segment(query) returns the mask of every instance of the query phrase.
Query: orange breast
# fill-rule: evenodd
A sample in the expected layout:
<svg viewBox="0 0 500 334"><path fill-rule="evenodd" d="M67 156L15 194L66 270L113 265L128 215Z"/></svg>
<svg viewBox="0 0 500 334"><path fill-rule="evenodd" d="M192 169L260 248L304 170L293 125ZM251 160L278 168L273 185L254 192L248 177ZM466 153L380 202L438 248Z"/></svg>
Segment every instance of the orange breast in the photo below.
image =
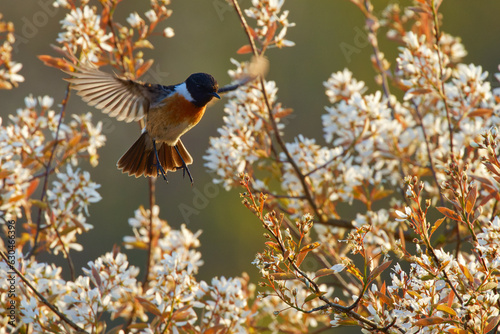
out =
<svg viewBox="0 0 500 334"><path fill-rule="evenodd" d="M149 133L155 140L168 143L170 145L174 145L181 135L182 135L198 123L201 119L205 111L206 107L197 107L187 100L181 95L177 93L166 98L160 106L150 109L147 115L146 128Z"/></svg>

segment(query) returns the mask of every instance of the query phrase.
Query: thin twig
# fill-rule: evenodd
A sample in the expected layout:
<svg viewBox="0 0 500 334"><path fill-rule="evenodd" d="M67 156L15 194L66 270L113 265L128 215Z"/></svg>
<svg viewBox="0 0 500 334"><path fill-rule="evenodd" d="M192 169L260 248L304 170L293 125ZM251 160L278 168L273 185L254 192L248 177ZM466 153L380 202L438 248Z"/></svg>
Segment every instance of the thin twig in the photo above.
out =
<svg viewBox="0 0 500 334"><path fill-rule="evenodd" d="M40 202L44 202L47 191L49 175L53 169L51 169L52 160L54 159L56 149L58 145L59 141L59 135L62 122L64 117L67 104L70 94L70 83L66 87L65 96L61 104L61 107L59 115L60 116L57 127L54 140L54 144L52 148L50 156L46 166L45 165L44 182L42 188L42 194L41 192ZM41 228L42 207L39 207L38 212L36 231L32 248L26 254L25 258L27 258L34 254L36 250L38 244L38 240Z"/></svg>
<svg viewBox="0 0 500 334"><path fill-rule="evenodd" d="M68 250L67 250L60 234L57 228L57 226L51 222L50 224L53 228L59 241L62 248L62 250L67 259L70 272L70 275L73 282L76 279L74 265L71 257Z"/></svg>
<svg viewBox="0 0 500 334"><path fill-rule="evenodd" d="M69 325L79 333L87 333L87 332L69 319L62 313L42 295L16 267L10 264L8 258L4 252L0 250L0 254L11 270L13 270L21 279L35 294L40 300L44 304L52 310L61 320L65 322Z"/></svg>
<svg viewBox="0 0 500 334"><path fill-rule="evenodd" d="M143 281L143 291L146 291L148 286L149 280L149 275L151 266L154 238L153 214L153 209L155 205L155 184L156 178L150 177L148 178L149 192L150 211L149 224L149 238L147 258L145 274Z"/></svg>
<svg viewBox="0 0 500 334"><path fill-rule="evenodd" d="M318 218L323 223L326 219L318 207L313 198L306 180L306 176L300 171L300 169L288 150L280 134L278 127L274 118L272 110L265 87L264 79L260 75L259 81L264 100L266 107L276 140L282 151L286 156L288 161L292 166L301 184L304 191L304 195ZM239 6L237 0L231 0L249 41L254 56L259 56L258 50L256 46L248 25Z"/></svg>
<svg viewBox="0 0 500 334"><path fill-rule="evenodd" d="M391 95L388 78L387 77L387 71L385 71L380 49L379 49L377 36L376 31L374 28L375 24L370 22L374 21L373 6L369 0L365 0L364 7L366 8L363 12L365 15L367 28L372 37L367 39L372 46L377 67L381 76L382 80L382 85L381 83L383 93L387 101L387 105L391 111L391 115L394 119L395 115L395 108L390 99Z"/></svg>
<svg viewBox="0 0 500 334"><path fill-rule="evenodd" d="M452 161L454 156L453 149L453 127L451 119L451 113L448 105L445 91L444 72L443 60L441 54L439 46L440 38L441 33L440 32L437 12L437 8L435 6L435 2L431 0L431 7L433 18L434 23L435 41L435 47L437 54L438 58L439 70L440 71L439 76L440 85L439 89L439 93L442 100L445 108L448 125L449 136L450 142L450 155Z"/></svg>
<svg viewBox="0 0 500 334"><path fill-rule="evenodd" d="M420 124L426 147L428 159L429 159L429 169L430 169L433 176L434 181L439 192L441 206L445 206L445 204L443 196L439 182L437 178L437 174L435 170L434 165L432 154L430 146L429 139L427 135L425 127L423 123L423 118L420 112L418 104L416 104L413 98L411 101L414 107L415 112Z"/></svg>

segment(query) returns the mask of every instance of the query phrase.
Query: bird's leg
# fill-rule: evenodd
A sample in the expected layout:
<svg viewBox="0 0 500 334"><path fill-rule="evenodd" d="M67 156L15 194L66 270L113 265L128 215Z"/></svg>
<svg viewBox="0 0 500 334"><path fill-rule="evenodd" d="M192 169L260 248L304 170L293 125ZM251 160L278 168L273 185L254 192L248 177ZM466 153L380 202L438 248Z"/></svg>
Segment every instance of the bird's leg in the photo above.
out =
<svg viewBox="0 0 500 334"><path fill-rule="evenodd" d="M183 176L184 178L186 171L190 179L192 185L193 183L193 179L189 170L189 169L183 159L178 149L177 145L174 145L174 147L181 160L183 164L182 169L183 167Z"/></svg>
<svg viewBox="0 0 500 334"><path fill-rule="evenodd" d="M157 176L161 173L164 179L164 180L168 182L166 177L166 173L159 160L158 152L156 146L156 142L153 138L153 146L155 154L156 160Z"/></svg>

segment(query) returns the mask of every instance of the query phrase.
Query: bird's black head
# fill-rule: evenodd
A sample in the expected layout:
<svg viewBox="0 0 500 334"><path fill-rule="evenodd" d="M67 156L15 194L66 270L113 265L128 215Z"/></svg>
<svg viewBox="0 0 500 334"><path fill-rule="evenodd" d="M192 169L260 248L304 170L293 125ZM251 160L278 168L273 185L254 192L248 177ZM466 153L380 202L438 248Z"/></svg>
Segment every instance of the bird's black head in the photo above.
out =
<svg viewBox="0 0 500 334"><path fill-rule="evenodd" d="M186 86L194 101L193 103L199 107L205 106L213 97L220 98L220 97L217 93L218 89L218 85L215 79L211 75L204 73L194 73L187 78L186 82Z"/></svg>

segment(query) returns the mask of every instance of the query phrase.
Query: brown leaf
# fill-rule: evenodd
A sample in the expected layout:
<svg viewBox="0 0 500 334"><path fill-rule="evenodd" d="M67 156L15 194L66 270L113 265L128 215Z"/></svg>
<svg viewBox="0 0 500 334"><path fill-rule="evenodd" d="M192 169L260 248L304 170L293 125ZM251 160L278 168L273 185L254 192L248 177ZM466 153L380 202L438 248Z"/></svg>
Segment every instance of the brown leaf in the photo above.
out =
<svg viewBox="0 0 500 334"><path fill-rule="evenodd" d="M435 316L436 317L432 317L421 319L415 322L415 325L423 327L433 325L440 324L446 321L445 320L445 319Z"/></svg>
<svg viewBox="0 0 500 334"><path fill-rule="evenodd" d="M390 260L383 263L377 267L369 274L368 281L369 282L375 279L392 264L392 260Z"/></svg>
<svg viewBox="0 0 500 334"><path fill-rule="evenodd" d="M143 298L139 297L135 297L138 302L149 312L156 316L161 316L162 314L160 310L154 304L147 300Z"/></svg>
<svg viewBox="0 0 500 334"><path fill-rule="evenodd" d="M372 200L374 201L382 199L392 194L393 192L392 190L386 189L376 189L374 188L371 194Z"/></svg>
<svg viewBox="0 0 500 334"><path fill-rule="evenodd" d="M455 212L445 207L436 207L437 210L447 217L451 219L456 221L463 222L461 217Z"/></svg>
<svg viewBox="0 0 500 334"><path fill-rule="evenodd" d="M92 266L91 273L92 271L92 276L94 277L96 285L99 289L101 287L102 283L100 276L100 274L99 274L94 266Z"/></svg>
<svg viewBox="0 0 500 334"><path fill-rule="evenodd" d="M2 171L0 171L0 180L3 179L7 178L7 177L13 173L14 172L4 170Z"/></svg>
<svg viewBox="0 0 500 334"><path fill-rule="evenodd" d="M478 290L480 292L482 292L494 289L495 287L496 289L497 283L495 282L491 281L487 283L480 286Z"/></svg>
<svg viewBox="0 0 500 334"><path fill-rule="evenodd" d="M327 292L320 292L316 293L312 293L307 296L304 301L304 304L319 297L324 295Z"/></svg>
<svg viewBox="0 0 500 334"><path fill-rule="evenodd" d="M315 242L311 244L309 244L305 246L300 249L300 253L304 252L308 252L317 248L321 245L319 242Z"/></svg>
<svg viewBox="0 0 500 334"><path fill-rule="evenodd" d="M296 276L292 273L271 273L270 276L276 280L287 280L296 279Z"/></svg>
<svg viewBox="0 0 500 334"><path fill-rule="evenodd" d="M205 334L214 334L225 333L226 329L226 326L222 325L216 325L209 328L204 331Z"/></svg>
<svg viewBox="0 0 500 334"><path fill-rule="evenodd" d="M277 243L269 241L268 241L266 242L265 243L265 244L274 250L278 252L281 252L279 245Z"/></svg>
<svg viewBox="0 0 500 334"><path fill-rule="evenodd" d="M493 113L493 109L489 108L477 108L470 112L467 116L470 117L482 117L487 118L491 117Z"/></svg>
<svg viewBox="0 0 500 334"><path fill-rule="evenodd" d="M333 274L335 273L335 271L331 269L326 268L322 268L315 272L315 278L321 277Z"/></svg>
<svg viewBox="0 0 500 334"><path fill-rule="evenodd" d="M275 118L282 118L286 117L292 113L293 111L293 109L291 108L282 108L275 112L273 112L274 119Z"/></svg>
<svg viewBox="0 0 500 334"><path fill-rule="evenodd" d="M488 333L494 329L497 325L500 320L500 315L496 315L498 316L490 317L488 320L487 325L484 330L484 333Z"/></svg>

